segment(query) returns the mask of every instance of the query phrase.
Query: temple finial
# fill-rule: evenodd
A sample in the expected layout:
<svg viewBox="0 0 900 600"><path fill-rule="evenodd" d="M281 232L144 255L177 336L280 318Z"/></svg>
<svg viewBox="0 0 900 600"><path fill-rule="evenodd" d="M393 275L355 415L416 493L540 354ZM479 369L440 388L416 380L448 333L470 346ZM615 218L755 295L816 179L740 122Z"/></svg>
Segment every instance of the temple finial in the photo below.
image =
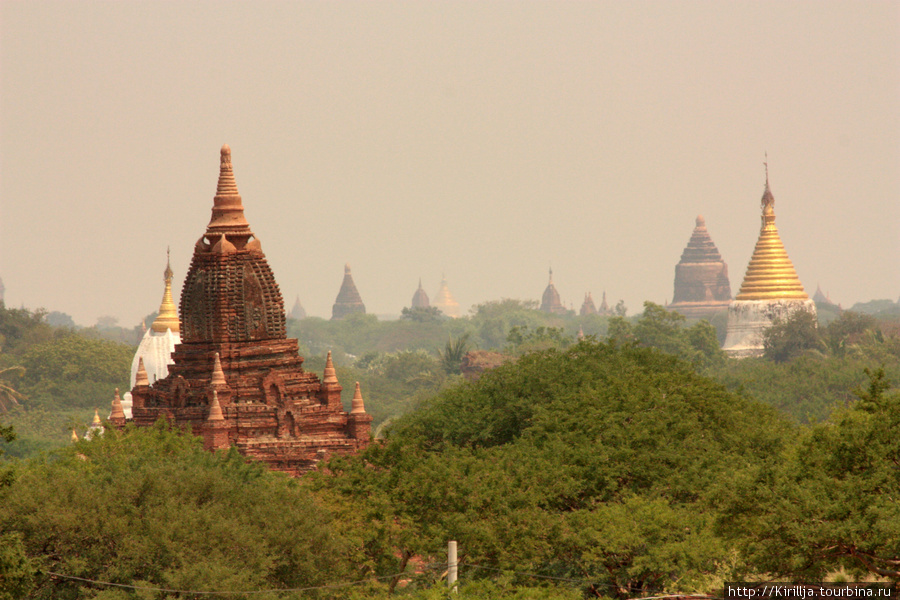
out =
<svg viewBox="0 0 900 600"><path fill-rule="evenodd" d="M149 380L147 372L144 364L143 357L139 357L138 368L136 373L135 382L135 387L145 386L149 386Z"/></svg>
<svg viewBox="0 0 900 600"><path fill-rule="evenodd" d="M364 401L361 394L359 381L355 382L355 389L353 398L351 404L351 409L350 414L356 414L365 413Z"/></svg>
<svg viewBox="0 0 900 600"><path fill-rule="evenodd" d="M215 352L213 370L210 382L211 386L222 386L227 385L227 383L221 364L219 352Z"/></svg>
<svg viewBox="0 0 900 600"><path fill-rule="evenodd" d="M172 330L173 334L180 332L180 323L176 307L173 300L171 286L173 275L170 265L170 253L167 248L167 266L164 272L164 277L165 285L163 298L161 302L158 314L151 326L152 330L157 333L164 333L168 330Z"/></svg>
<svg viewBox="0 0 900 600"><path fill-rule="evenodd" d="M337 384L338 380L336 376L336 371L333 364L331 351L329 350L327 354L325 367L324 372L323 383L332 384Z"/></svg>
<svg viewBox="0 0 900 600"><path fill-rule="evenodd" d="M112 421L123 421L126 419L119 391L119 388L115 388L115 393L113 401L112 399L110 419Z"/></svg>
<svg viewBox="0 0 900 600"><path fill-rule="evenodd" d="M244 217L242 200L237 187L232 167L230 147L226 144L222 146L220 158L220 171L211 219L207 229L207 233L221 233L243 235L250 235L249 224Z"/></svg>
<svg viewBox="0 0 900 600"><path fill-rule="evenodd" d="M224 421L224 416L218 398L217 391L213 389L213 394L207 418L207 421Z"/></svg>

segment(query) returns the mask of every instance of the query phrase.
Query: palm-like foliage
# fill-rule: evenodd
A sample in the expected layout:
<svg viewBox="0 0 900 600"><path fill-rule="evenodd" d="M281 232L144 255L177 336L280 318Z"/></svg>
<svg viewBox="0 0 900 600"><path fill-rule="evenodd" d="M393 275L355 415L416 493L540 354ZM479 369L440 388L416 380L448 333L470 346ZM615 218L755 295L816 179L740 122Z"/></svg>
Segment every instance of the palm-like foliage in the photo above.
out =
<svg viewBox="0 0 900 600"><path fill-rule="evenodd" d="M3 380L8 376L14 374L22 375L25 372L25 368L21 366L14 366L0 369L0 414L7 412L14 406L18 405L20 400L26 399L27 397L13 388L11 384Z"/></svg>

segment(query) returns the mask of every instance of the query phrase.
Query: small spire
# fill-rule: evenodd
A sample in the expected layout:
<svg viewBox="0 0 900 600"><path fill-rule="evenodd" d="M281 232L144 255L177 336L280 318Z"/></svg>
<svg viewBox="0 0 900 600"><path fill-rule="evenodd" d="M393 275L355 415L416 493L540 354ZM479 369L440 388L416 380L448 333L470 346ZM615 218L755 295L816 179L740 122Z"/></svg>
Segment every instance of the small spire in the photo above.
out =
<svg viewBox="0 0 900 600"><path fill-rule="evenodd" d="M214 353L214 364L210 384L213 386L222 386L227 385L227 383L221 364L219 352Z"/></svg>
<svg viewBox="0 0 900 600"><path fill-rule="evenodd" d="M696 227L705 227L705 220L703 216L701 215L697 215L695 223Z"/></svg>
<svg viewBox="0 0 900 600"><path fill-rule="evenodd" d="M244 216L242 200L237 187L233 171L231 159L231 150L227 143L221 147L220 158L220 171L211 219L207 229L207 233L219 231L249 235L249 224Z"/></svg>
<svg viewBox="0 0 900 600"><path fill-rule="evenodd" d="M345 263L345 275L347 274L351 274L351 268L349 264L350 263Z"/></svg>
<svg viewBox="0 0 900 600"><path fill-rule="evenodd" d="M217 391L213 389L213 395L209 411L207 418L207 421L224 421L224 417L218 398Z"/></svg>
<svg viewBox="0 0 900 600"><path fill-rule="evenodd" d="M95 414L92 420L92 426L102 426L102 422L100 417L99 415L99 411L96 407L95 410Z"/></svg>
<svg viewBox="0 0 900 600"><path fill-rule="evenodd" d="M364 401L361 394L359 381L355 382L355 389L354 394L351 405L351 410L350 414L364 414L365 412Z"/></svg>
<svg viewBox="0 0 900 600"><path fill-rule="evenodd" d="M111 409L110 420L119 419L123 420L126 418L124 412L119 391L119 389L115 387L115 393L114 398L112 401Z"/></svg>
<svg viewBox="0 0 900 600"><path fill-rule="evenodd" d="M77 434L75 429L73 427L72 432L71 439L72 443L76 443L80 440Z"/></svg>
<svg viewBox="0 0 900 600"><path fill-rule="evenodd" d="M580 325L577 335L577 340L582 341L585 337L585 336L582 325L581 327Z"/></svg>
<svg viewBox="0 0 900 600"><path fill-rule="evenodd" d="M143 357L139 357L139 361L135 379L135 387L149 386L149 380L148 375L143 362Z"/></svg>
<svg viewBox="0 0 900 600"><path fill-rule="evenodd" d="M332 354L330 350L327 352L326 363L324 373L323 383L330 384L337 384L338 380L336 376L336 372L332 360Z"/></svg>
<svg viewBox="0 0 900 600"><path fill-rule="evenodd" d="M171 286L173 275L170 264L170 256L168 248L167 250L167 264L164 274L165 285L163 298L161 302L158 315L153 322L151 327L154 332L163 333L170 329L175 333L180 332L180 324L176 307L173 300Z"/></svg>
<svg viewBox="0 0 900 600"><path fill-rule="evenodd" d="M552 268L553 267L549 268L549 284L553 285L553 273Z"/></svg>

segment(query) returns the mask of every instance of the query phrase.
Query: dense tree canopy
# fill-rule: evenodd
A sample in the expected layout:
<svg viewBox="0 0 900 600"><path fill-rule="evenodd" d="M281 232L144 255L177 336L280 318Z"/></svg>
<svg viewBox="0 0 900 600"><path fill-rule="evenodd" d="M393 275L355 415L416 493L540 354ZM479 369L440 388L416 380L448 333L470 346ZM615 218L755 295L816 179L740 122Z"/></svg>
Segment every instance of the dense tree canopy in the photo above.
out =
<svg viewBox="0 0 900 600"><path fill-rule="evenodd" d="M727 542L716 534L706 495L737 465L753 465L782 450L785 426L772 411L731 394L713 382L697 375L689 365L652 349L583 342L567 350L532 353L488 373L479 380L448 389L396 423L384 445L375 445L359 457L336 460L315 483L333 502L371 526L360 541L377 573L404 567L404 557L437 555L448 539L458 539L470 564L584 580L586 590L611 597L693 587L720 575L720 558L728 553Z"/></svg>
<svg viewBox="0 0 900 600"><path fill-rule="evenodd" d="M114 583L185 590L260 590L308 586L342 580L352 572L346 547L330 533L330 515L305 494L296 480L268 472L260 465L247 463L236 451L214 454L205 451L199 438L170 431L162 424L152 429L120 431L107 430L104 435L57 452L53 459L37 460L21 466L13 484L0 491L0 530L10 539L18 539L28 563L30 598L147 598L129 590L112 590L68 578L54 577L50 573ZM12 569L23 556L0 553L0 568ZM156 599L177 595L155 594Z"/></svg>

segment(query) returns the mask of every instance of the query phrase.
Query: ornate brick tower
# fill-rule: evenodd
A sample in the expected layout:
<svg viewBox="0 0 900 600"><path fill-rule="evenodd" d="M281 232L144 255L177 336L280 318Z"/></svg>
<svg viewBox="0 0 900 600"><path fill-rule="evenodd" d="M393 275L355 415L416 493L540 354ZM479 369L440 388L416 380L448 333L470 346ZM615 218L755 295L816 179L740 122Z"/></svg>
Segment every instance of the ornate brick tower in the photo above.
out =
<svg viewBox="0 0 900 600"><path fill-rule="evenodd" d="M698 216L690 239L675 270L673 302L667 307L691 318L709 318L716 313L727 309L731 301L731 289L726 265L707 230L704 217Z"/></svg>
<svg viewBox="0 0 900 600"><path fill-rule="evenodd" d="M221 149L220 172L211 221L195 246L192 261L184 283L180 305L182 343L175 347L167 376L150 385L145 373L140 373L132 390L134 423L146 427L162 417L205 436L207 447L213 449L233 444L247 456L266 462L271 468L297 475L314 467L316 463L332 454L349 453L368 445L369 433L358 417L351 418L341 407L340 390L330 359L324 383L303 369L296 339L286 339L283 299L265 256L246 219L233 174L229 146Z"/></svg>

